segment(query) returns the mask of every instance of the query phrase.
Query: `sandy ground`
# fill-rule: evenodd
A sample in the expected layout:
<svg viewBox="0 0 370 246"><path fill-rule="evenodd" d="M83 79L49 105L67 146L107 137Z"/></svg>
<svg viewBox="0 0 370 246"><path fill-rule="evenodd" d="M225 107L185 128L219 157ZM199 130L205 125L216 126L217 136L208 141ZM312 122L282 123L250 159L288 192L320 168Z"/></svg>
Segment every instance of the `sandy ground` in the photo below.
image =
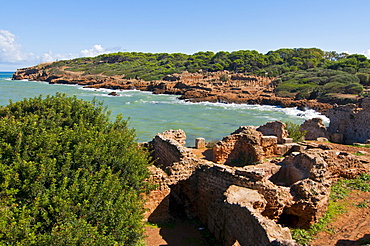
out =
<svg viewBox="0 0 370 246"><path fill-rule="evenodd" d="M164 225L162 228L158 228L149 226L146 227L146 244L149 246L211 246L204 237L201 232L203 228L198 227L189 221L181 219L182 220L178 219L168 225Z"/></svg>

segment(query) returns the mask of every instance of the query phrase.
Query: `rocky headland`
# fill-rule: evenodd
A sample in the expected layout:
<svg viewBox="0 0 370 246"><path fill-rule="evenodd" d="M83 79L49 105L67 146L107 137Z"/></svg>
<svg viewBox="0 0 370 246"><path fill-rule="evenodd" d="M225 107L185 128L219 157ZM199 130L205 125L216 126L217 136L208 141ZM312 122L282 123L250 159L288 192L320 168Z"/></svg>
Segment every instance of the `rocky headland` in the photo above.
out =
<svg viewBox="0 0 370 246"><path fill-rule="evenodd" d="M44 81L53 84L76 84L85 86L89 88L105 88L117 90L130 90L134 89L144 91L150 91L156 94L171 94L180 95L179 99L194 102L206 101L215 102L247 104L274 105L284 107L297 107L302 110L307 109L313 109L320 112L326 112L326 110L332 108L332 104L318 102L317 100L295 99L276 96L273 90L275 88L274 77L266 77L229 72L229 71L189 73L185 71L180 74L175 74L164 76L161 80L149 81L138 79L126 79L122 76L91 75L78 72L68 71L67 67L57 68L53 67L51 63L47 63L28 68L18 69L13 76L14 81L24 79L34 81Z"/></svg>

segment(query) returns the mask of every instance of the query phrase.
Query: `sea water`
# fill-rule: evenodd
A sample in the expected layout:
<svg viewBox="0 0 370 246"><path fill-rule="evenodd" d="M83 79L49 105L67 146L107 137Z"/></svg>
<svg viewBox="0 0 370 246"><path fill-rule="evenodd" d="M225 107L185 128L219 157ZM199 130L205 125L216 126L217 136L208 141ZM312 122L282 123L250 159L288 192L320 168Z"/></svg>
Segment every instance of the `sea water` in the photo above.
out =
<svg viewBox="0 0 370 246"><path fill-rule="evenodd" d="M11 80L12 73L6 72L0 72L0 106L6 106L11 99L13 102L41 95L54 95L59 92L85 100L91 100L95 98L103 102L111 112L112 120L119 114L122 114L124 119L128 120L130 126L136 130L137 140L140 142L149 141L158 133L171 129L180 129L184 130L187 136L187 142L186 146L194 146L195 138L201 137L205 138L207 142L211 141L220 140L235 130L240 126L252 125L257 126L262 125L270 121L280 120L286 122L292 122L298 124L303 123L305 119L316 117L322 117L327 124L328 119L324 116L312 110L301 111L294 108L283 108L272 106L267 106L240 104L211 103L207 102L195 103L186 102L178 99L178 96L170 95L156 95L149 92L144 92L133 90L128 90L116 91L120 96L111 96L107 95L113 90L103 89L100 90L83 88L83 86L72 85L49 84L45 82L28 81L20 80Z"/></svg>

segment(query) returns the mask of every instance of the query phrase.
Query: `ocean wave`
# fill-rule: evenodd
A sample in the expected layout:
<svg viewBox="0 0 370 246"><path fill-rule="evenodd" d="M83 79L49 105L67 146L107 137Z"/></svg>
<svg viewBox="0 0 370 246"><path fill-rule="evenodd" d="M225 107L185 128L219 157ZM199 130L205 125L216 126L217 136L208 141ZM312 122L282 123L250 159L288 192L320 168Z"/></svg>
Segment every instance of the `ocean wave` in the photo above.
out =
<svg viewBox="0 0 370 246"><path fill-rule="evenodd" d="M277 112L284 113L285 115L298 117L304 119L321 118L326 125L331 121L326 116L314 110L308 109L303 111L296 108L298 107L290 108L283 108L278 106L266 105L237 104L233 103L228 104L224 103L216 102L192 102L184 100L179 100L177 95L161 95L163 94L155 95L150 91L130 90L118 90L102 88L84 88L83 86L79 86L81 90L100 92L100 94L96 94L93 96L110 97L107 93L116 92L119 96L132 97L137 95L150 94L157 99L161 98L165 100L150 100L154 98L148 98L136 100L131 103L139 103L144 104L148 103L153 104L172 104L195 105L199 105L209 109L221 108L224 110L244 110L264 112ZM274 120L271 117L270 120Z"/></svg>
<svg viewBox="0 0 370 246"><path fill-rule="evenodd" d="M268 105L261 105L241 104L229 103L231 104L208 102L192 102L180 100L172 100L174 101L163 102L166 103L172 103L181 104L192 105L192 104L205 106L207 108L212 109L216 107L222 108L226 110L252 110L270 112L280 112L290 116L296 116L304 119L321 118L326 125L331 121L326 116L312 109L308 109L303 111L296 108L298 107L288 108L283 108L278 106Z"/></svg>

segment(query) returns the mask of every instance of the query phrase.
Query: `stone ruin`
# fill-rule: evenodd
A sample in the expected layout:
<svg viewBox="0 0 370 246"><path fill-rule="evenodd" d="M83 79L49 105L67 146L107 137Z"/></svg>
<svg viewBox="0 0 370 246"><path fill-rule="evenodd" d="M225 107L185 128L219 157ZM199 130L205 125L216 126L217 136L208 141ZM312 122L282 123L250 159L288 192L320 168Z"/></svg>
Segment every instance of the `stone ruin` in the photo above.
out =
<svg viewBox="0 0 370 246"><path fill-rule="evenodd" d="M363 143L370 142L370 98L363 98L359 106L352 104L348 104L344 106L340 106L336 105L331 109L326 112L326 116L330 118L330 123L328 127L323 124L322 120L317 118L306 121L301 127L301 131L306 130L307 132L305 139L310 140L314 140L320 137L326 138L332 142L344 144Z"/></svg>
<svg viewBox="0 0 370 246"><path fill-rule="evenodd" d="M180 212L190 218L198 218L223 245L227 246L236 245L297 245L293 239L287 226L306 228L320 219L326 211L328 203L331 184L331 180L340 177L353 177L367 171L370 163L358 156L332 150L312 142L292 143L285 132L285 125L281 122L271 122L261 127L245 126L241 127L218 143L213 148L213 162L195 156L191 149L184 147L186 135L182 130L164 132L156 135L154 139L148 143L148 147L152 152L155 164L149 169L152 173L151 180L159 186L148 195L146 218L152 222L163 222L170 219L173 212Z"/></svg>

